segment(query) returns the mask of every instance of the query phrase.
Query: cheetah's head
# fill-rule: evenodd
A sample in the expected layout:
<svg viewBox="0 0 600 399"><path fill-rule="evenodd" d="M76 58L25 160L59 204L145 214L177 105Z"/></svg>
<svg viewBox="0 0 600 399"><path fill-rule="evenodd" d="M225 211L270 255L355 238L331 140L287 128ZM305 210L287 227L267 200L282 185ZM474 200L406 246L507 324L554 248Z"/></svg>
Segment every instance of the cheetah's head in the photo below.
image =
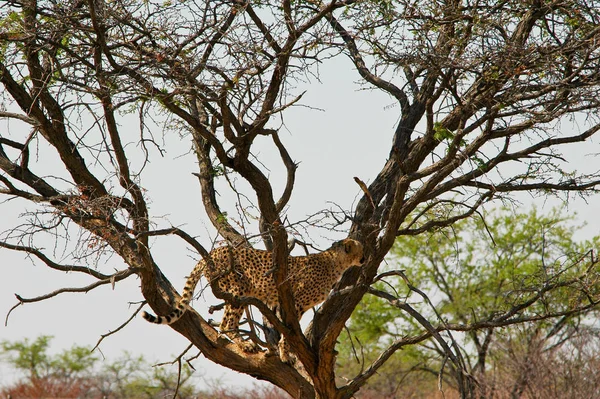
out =
<svg viewBox="0 0 600 399"><path fill-rule="evenodd" d="M336 242L332 245L331 249L337 252L337 255L343 259L343 263L348 267L361 265L364 261L363 247L361 243L355 240L351 239L345 239L340 241Z"/></svg>

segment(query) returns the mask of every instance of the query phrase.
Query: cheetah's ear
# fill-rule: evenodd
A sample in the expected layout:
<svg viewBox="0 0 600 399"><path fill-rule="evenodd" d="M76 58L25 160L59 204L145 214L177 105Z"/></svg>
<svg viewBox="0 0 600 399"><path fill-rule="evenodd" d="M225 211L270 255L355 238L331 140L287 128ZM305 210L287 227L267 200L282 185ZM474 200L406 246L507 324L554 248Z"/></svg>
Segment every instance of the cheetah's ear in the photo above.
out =
<svg viewBox="0 0 600 399"><path fill-rule="evenodd" d="M346 253L350 253L352 250L353 243L350 241L348 241L344 243L344 249Z"/></svg>

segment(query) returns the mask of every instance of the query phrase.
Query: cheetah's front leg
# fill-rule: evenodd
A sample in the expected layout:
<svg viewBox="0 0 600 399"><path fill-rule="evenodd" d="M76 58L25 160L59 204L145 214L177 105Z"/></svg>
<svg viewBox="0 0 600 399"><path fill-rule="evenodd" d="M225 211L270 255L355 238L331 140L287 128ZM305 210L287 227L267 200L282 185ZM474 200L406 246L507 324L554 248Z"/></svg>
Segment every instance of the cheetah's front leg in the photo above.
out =
<svg viewBox="0 0 600 399"><path fill-rule="evenodd" d="M239 332L239 322L243 314L244 308L242 307L235 307L227 304L224 311L224 315L220 325L220 331L228 337L246 352L256 352L260 349L253 341L243 340Z"/></svg>
<svg viewBox="0 0 600 399"><path fill-rule="evenodd" d="M283 334L281 334L280 340L278 344L279 358L280 356L281 361L285 363L292 364L296 362L296 357L290 352L290 348L288 343ZM296 311L300 320L304 314L304 310L300 306L296 305Z"/></svg>

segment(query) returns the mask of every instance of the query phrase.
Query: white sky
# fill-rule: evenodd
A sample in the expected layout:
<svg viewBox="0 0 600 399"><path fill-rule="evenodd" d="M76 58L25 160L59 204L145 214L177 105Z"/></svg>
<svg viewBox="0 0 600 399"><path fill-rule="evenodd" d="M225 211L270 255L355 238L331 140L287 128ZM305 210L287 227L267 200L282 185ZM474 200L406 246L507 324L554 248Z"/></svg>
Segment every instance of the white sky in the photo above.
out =
<svg viewBox="0 0 600 399"><path fill-rule="evenodd" d="M343 56L324 65L321 70L321 82L309 85L301 103L325 110L324 112L298 107L285 114L285 127L280 130L280 136L295 161L300 161L294 195L290 202L288 216L290 221L302 220L307 215L328 207L327 201L332 201L349 210L361 191L353 180L354 175L367 182L372 180L385 162L399 110L392 99L378 92L360 90L354 82L359 77ZM86 294L63 294L49 300L20 307L11 314L7 327L0 326L0 340L34 339L41 334L53 335L52 350L59 351L75 344L93 346L101 335L115 328L128 318L136 305L129 307L128 302L142 301L137 278L131 277L114 288L104 286ZM198 181L191 172L198 172L194 158L189 152L190 142L178 139L166 140L166 155L162 158L153 153L152 161L145 170L141 182L151 200L150 211L159 227L180 226L209 248L212 237L210 223L203 212ZM64 286L80 286L93 282L78 275L70 275L50 270L40 262L27 260L23 254L0 249L0 264L3 276L0 280L0 313L3 317L15 303L14 292L26 297L37 296ZM124 351L144 355L148 360L168 361L181 352L188 342L169 327L152 325L138 317L123 330L105 340L100 347L107 359L115 359ZM153 240L153 254L162 271L176 287L182 287L186 276L194 266L197 257L178 237L166 237ZM227 370L200 357L194 364L200 374L212 379L219 378L229 386L247 386L256 380ZM588 220L590 224L581 237L599 233L597 218L598 198L592 198L587 205L581 200L570 202L569 211L576 210L582 220ZM10 228L23 210L23 200L0 204L0 233ZM271 169L271 179L280 190L285 182L284 171L274 150L265 150L257 156L265 156ZM595 161L584 154L599 152L597 140L570 154L582 168ZM324 247L328 246L331 239L342 238L319 230L310 231L310 238ZM208 296L194 302L195 309L209 319L207 308L216 302ZM112 257L102 271L124 267L118 257ZM0 383L13 380L14 372L0 367ZM52 164L33 170L44 176ZM531 201L527 195L520 198L526 204ZM225 209L231 215L235 214L235 209ZM55 243L49 242L45 246L51 249Z"/></svg>

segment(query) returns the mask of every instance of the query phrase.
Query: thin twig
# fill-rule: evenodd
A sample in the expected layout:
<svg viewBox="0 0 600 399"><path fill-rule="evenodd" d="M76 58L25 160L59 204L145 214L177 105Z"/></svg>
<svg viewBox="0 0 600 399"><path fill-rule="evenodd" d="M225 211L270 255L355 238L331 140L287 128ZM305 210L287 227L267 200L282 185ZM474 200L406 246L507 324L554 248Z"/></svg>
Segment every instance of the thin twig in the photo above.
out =
<svg viewBox="0 0 600 399"><path fill-rule="evenodd" d="M191 342L183 351L181 354L176 357L173 361L169 362L164 362L155 364L154 367L162 366L177 363L178 365L178 372L177 383L173 397L173 399L176 399L181 385L182 363L182 359L185 354L194 346Z"/></svg>
<svg viewBox="0 0 600 399"><path fill-rule="evenodd" d="M7 249L19 251L28 253L34 255L45 263L49 267L56 270L67 272L79 272L87 274L99 279L107 279L111 277L111 276L96 271L86 266L66 265L62 265L55 262L50 259L38 249L31 247L12 244L0 241L0 246Z"/></svg>
<svg viewBox="0 0 600 399"><path fill-rule="evenodd" d="M12 307L11 308L8 312L5 319L5 327L7 326L8 320L9 317L12 311L19 306L23 305L23 302L21 301L20 300L17 304Z"/></svg>
<svg viewBox="0 0 600 399"><path fill-rule="evenodd" d="M146 301L142 301L138 308L136 309L128 319L114 330L110 331L106 334L102 334L100 338L90 352L92 352L97 348L98 348L101 342L106 338L116 333L122 329L129 323L133 320L143 307L146 303Z"/></svg>

